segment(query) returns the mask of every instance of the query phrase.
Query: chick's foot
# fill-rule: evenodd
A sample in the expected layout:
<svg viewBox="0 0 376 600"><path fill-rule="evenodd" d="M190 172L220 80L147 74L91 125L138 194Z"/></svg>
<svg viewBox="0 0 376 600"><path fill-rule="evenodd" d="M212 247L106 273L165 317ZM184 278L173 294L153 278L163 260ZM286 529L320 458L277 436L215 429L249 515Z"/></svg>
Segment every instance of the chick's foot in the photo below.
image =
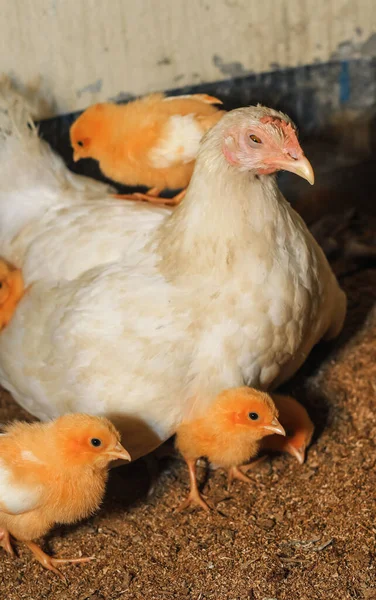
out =
<svg viewBox="0 0 376 600"><path fill-rule="evenodd" d="M116 194L112 196L115 198L124 200L139 201L145 201L153 204L171 206L177 206L181 201L184 197L186 193L186 188L171 198L165 198L160 196L160 190L156 188L153 188L146 193L141 193L137 192L130 194Z"/></svg>
<svg viewBox="0 0 376 600"><path fill-rule="evenodd" d="M239 467L235 466L232 466L228 471L228 483L227 488L230 489L231 485L234 480L238 480L247 483L251 483L252 480L242 471L241 471Z"/></svg>
<svg viewBox="0 0 376 600"><path fill-rule="evenodd" d="M190 491L188 496L184 502L177 508L177 512L181 512L187 508L191 506L199 506L206 511L210 511L211 509L207 502L203 498L198 489L196 475L196 461L189 459L185 459L188 467L190 480Z"/></svg>
<svg viewBox="0 0 376 600"><path fill-rule="evenodd" d="M14 557L15 555L11 542L10 536L8 531L4 528L0 528L0 546L9 554Z"/></svg>
<svg viewBox="0 0 376 600"><path fill-rule="evenodd" d="M185 501L183 501L177 509L177 512L181 512L192 506L192 507L197 506L203 509L208 512L212 510L201 494L197 491L191 490Z"/></svg>
<svg viewBox="0 0 376 600"><path fill-rule="evenodd" d="M66 579L62 572L57 568L57 565L68 563L81 563L88 562L94 559L96 557L87 557L71 559L60 559L52 558L41 549L36 543L29 541L25 543L33 553L35 557L41 564L45 568L52 571L61 579L62 579L65 583Z"/></svg>
<svg viewBox="0 0 376 600"><path fill-rule="evenodd" d="M245 474L250 470L254 469L256 465L257 465L267 459L265 455L254 460L247 464L240 466L235 466L231 467L228 471L228 484L227 488L230 489L231 485L234 480L238 480L247 483L252 483L252 480Z"/></svg>

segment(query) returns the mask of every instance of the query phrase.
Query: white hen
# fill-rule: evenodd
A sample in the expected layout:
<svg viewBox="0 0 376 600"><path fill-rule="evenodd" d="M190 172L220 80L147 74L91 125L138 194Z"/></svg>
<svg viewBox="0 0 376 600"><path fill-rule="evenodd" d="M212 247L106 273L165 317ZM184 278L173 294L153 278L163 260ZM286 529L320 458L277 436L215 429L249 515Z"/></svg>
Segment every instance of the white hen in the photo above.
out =
<svg viewBox="0 0 376 600"><path fill-rule="evenodd" d="M304 224L281 195L272 172L284 167L311 180L313 173L300 148L290 121L285 115L264 107L251 107L230 112L205 136L185 201L172 214L169 209L109 199L105 185L71 174L63 163L37 135L19 101L8 95L9 116L5 115L0 151L0 254L23 270L26 285L33 284L22 300L10 324L0 336L0 381L23 407L43 420L73 411L109 416L125 435L132 458L144 454L171 435L183 418L196 414L224 389L247 385L269 390L292 375L301 365L314 344L322 338L336 335L342 327L346 302L325 257Z"/></svg>

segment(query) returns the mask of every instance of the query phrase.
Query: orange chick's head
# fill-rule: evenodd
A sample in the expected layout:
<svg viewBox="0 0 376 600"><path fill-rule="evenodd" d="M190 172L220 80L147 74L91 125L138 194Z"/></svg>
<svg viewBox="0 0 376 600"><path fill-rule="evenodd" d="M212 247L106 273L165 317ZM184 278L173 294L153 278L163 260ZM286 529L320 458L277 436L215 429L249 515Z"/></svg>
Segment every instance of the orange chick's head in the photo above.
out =
<svg viewBox="0 0 376 600"><path fill-rule="evenodd" d="M57 451L62 461L72 466L90 466L96 469L106 469L110 462L119 459L130 461L131 459L130 455L120 443L120 435L111 422L105 418L80 414L69 414L59 418L51 424L56 436L56 443Z"/></svg>
<svg viewBox="0 0 376 600"><path fill-rule="evenodd" d="M238 109L224 116L216 127L222 135L222 150L226 160L231 165L241 170L253 171L256 175L264 175L273 173L279 170L287 170L302 177L312 184L314 183L314 173L311 165L305 156L297 138L297 131L294 124L286 114L259 105L251 107Z"/></svg>
<svg viewBox="0 0 376 600"><path fill-rule="evenodd" d="M268 435L274 434L285 435L285 431L278 419L278 412L269 394L246 387L226 391L219 395L216 401L211 408L211 418L217 419L217 425L221 430L225 430L229 433L237 433L241 431L245 433L249 433L254 440L259 440Z"/></svg>
<svg viewBox="0 0 376 600"><path fill-rule="evenodd" d="M96 104L90 107L83 113L78 118L73 124L70 129L70 139L73 150L73 158L75 162L84 158L96 158L98 149L105 145L108 137L109 129L107 124L106 117L114 105L102 103L103 104Z"/></svg>

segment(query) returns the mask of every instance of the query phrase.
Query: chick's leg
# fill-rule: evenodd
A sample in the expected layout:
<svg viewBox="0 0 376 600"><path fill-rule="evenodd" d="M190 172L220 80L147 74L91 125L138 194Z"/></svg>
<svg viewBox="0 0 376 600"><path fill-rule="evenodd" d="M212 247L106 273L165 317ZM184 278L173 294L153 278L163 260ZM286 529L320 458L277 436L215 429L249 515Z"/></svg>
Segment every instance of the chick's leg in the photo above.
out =
<svg viewBox="0 0 376 600"><path fill-rule="evenodd" d="M54 572L57 575L65 582L65 577L57 567L57 565L68 563L82 563L87 562L94 559L94 557L87 557L72 559L59 559L53 558L46 554L36 543L31 541L24 542L29 548L32 552L37 560L41 563L43 567Z"/></svg>
<svg viewBox="0 0 376 600"><path fill-rule="evenodd" d="M205 501L200 493L198 489L196 475L196 460L187 459L185 458L188 467L190 480L190 491L188 496L184 502L178 507L177 511L180 512L193 505L199 506L207 511L211 510L209 506Z"/></svg>
<svg viewBox="0 0 376 600"><path fill-rule="evenodd" d="M137 192L130 194L117 194L113 195L114 198L126 200L139 201L145 201L154 204L170 206L175 206L179 204L184 197L186 193L186 188L171 198L165 198L160 196L161 191L157 188L152 188L145 194Z"/></svg>
<svg viewBox="0 0 376 600"><path fill-rule="evenodd" d="M15 556L15 554L12 546L9 532L5 529L4 528L0 528L0 545L6 552L12 556Z"/></svg>
<svg viewBox="0 0 376 600"><path fill-rule="evenodd" d="M292 397L276 394L272 394L273 400L279 412L279 419L287 433L286 437L275 435L268 436L262 439L261 448L278 452L286 452L295 457L301 465L304 463L306 450L311 441L314 429L314 426L305 408Z"/></svg>

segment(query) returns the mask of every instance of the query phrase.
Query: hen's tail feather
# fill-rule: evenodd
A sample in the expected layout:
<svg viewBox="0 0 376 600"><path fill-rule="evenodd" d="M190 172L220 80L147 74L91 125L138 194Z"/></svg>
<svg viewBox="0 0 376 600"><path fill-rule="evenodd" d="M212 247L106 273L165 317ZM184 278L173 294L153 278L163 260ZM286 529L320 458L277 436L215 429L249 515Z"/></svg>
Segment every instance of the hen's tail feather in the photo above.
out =
<svg viewBox="0 0 376 600"><path fill-rule="evenodd" d="M14 89L9 81L3 79L0 83L0 227L1 251L22 228L34 219L38 219L45 211L54 206L62 207L86 200L105 198L113 190L106 184L75 174L68 169L61 157L56 154L45 141L40 138L32 117L30 103L19 92Z"/></svg>
<svg viewBox="0 0 376 600"><path fill-rule="evenodd" d="M28 104L27 100L18 92L13 88L10 80L4 77L0 82L0 136L2 140L6 140L9 136L16 136L20 139L26 139L38 137L38 131L33 121L31 114L31 108Z"/></svg>
<svg viewBox="0 0 376 600"><path fill-rule="evenodd" d="M1 78L0 83L0 162L5 158L8 163L16 162L22 157L26 170L28 166L31 170L21 174L31 180L35 175L35 166L38 166L39 177L42 165L46 171L46 177L53 175L56 183L70 187L72 192L77 191L103 195L114 190L106 184L75 174L68 169L61 157L56 154L39 136L38 129L32 117L33 105L29 100L16 90L8 78ZM0 174L2 174L3 167L0 163ZM3 187L0 183L0 193ZM34 162L34 171L31 167ZM40 165L42 160L44 164Z"/></svg>

